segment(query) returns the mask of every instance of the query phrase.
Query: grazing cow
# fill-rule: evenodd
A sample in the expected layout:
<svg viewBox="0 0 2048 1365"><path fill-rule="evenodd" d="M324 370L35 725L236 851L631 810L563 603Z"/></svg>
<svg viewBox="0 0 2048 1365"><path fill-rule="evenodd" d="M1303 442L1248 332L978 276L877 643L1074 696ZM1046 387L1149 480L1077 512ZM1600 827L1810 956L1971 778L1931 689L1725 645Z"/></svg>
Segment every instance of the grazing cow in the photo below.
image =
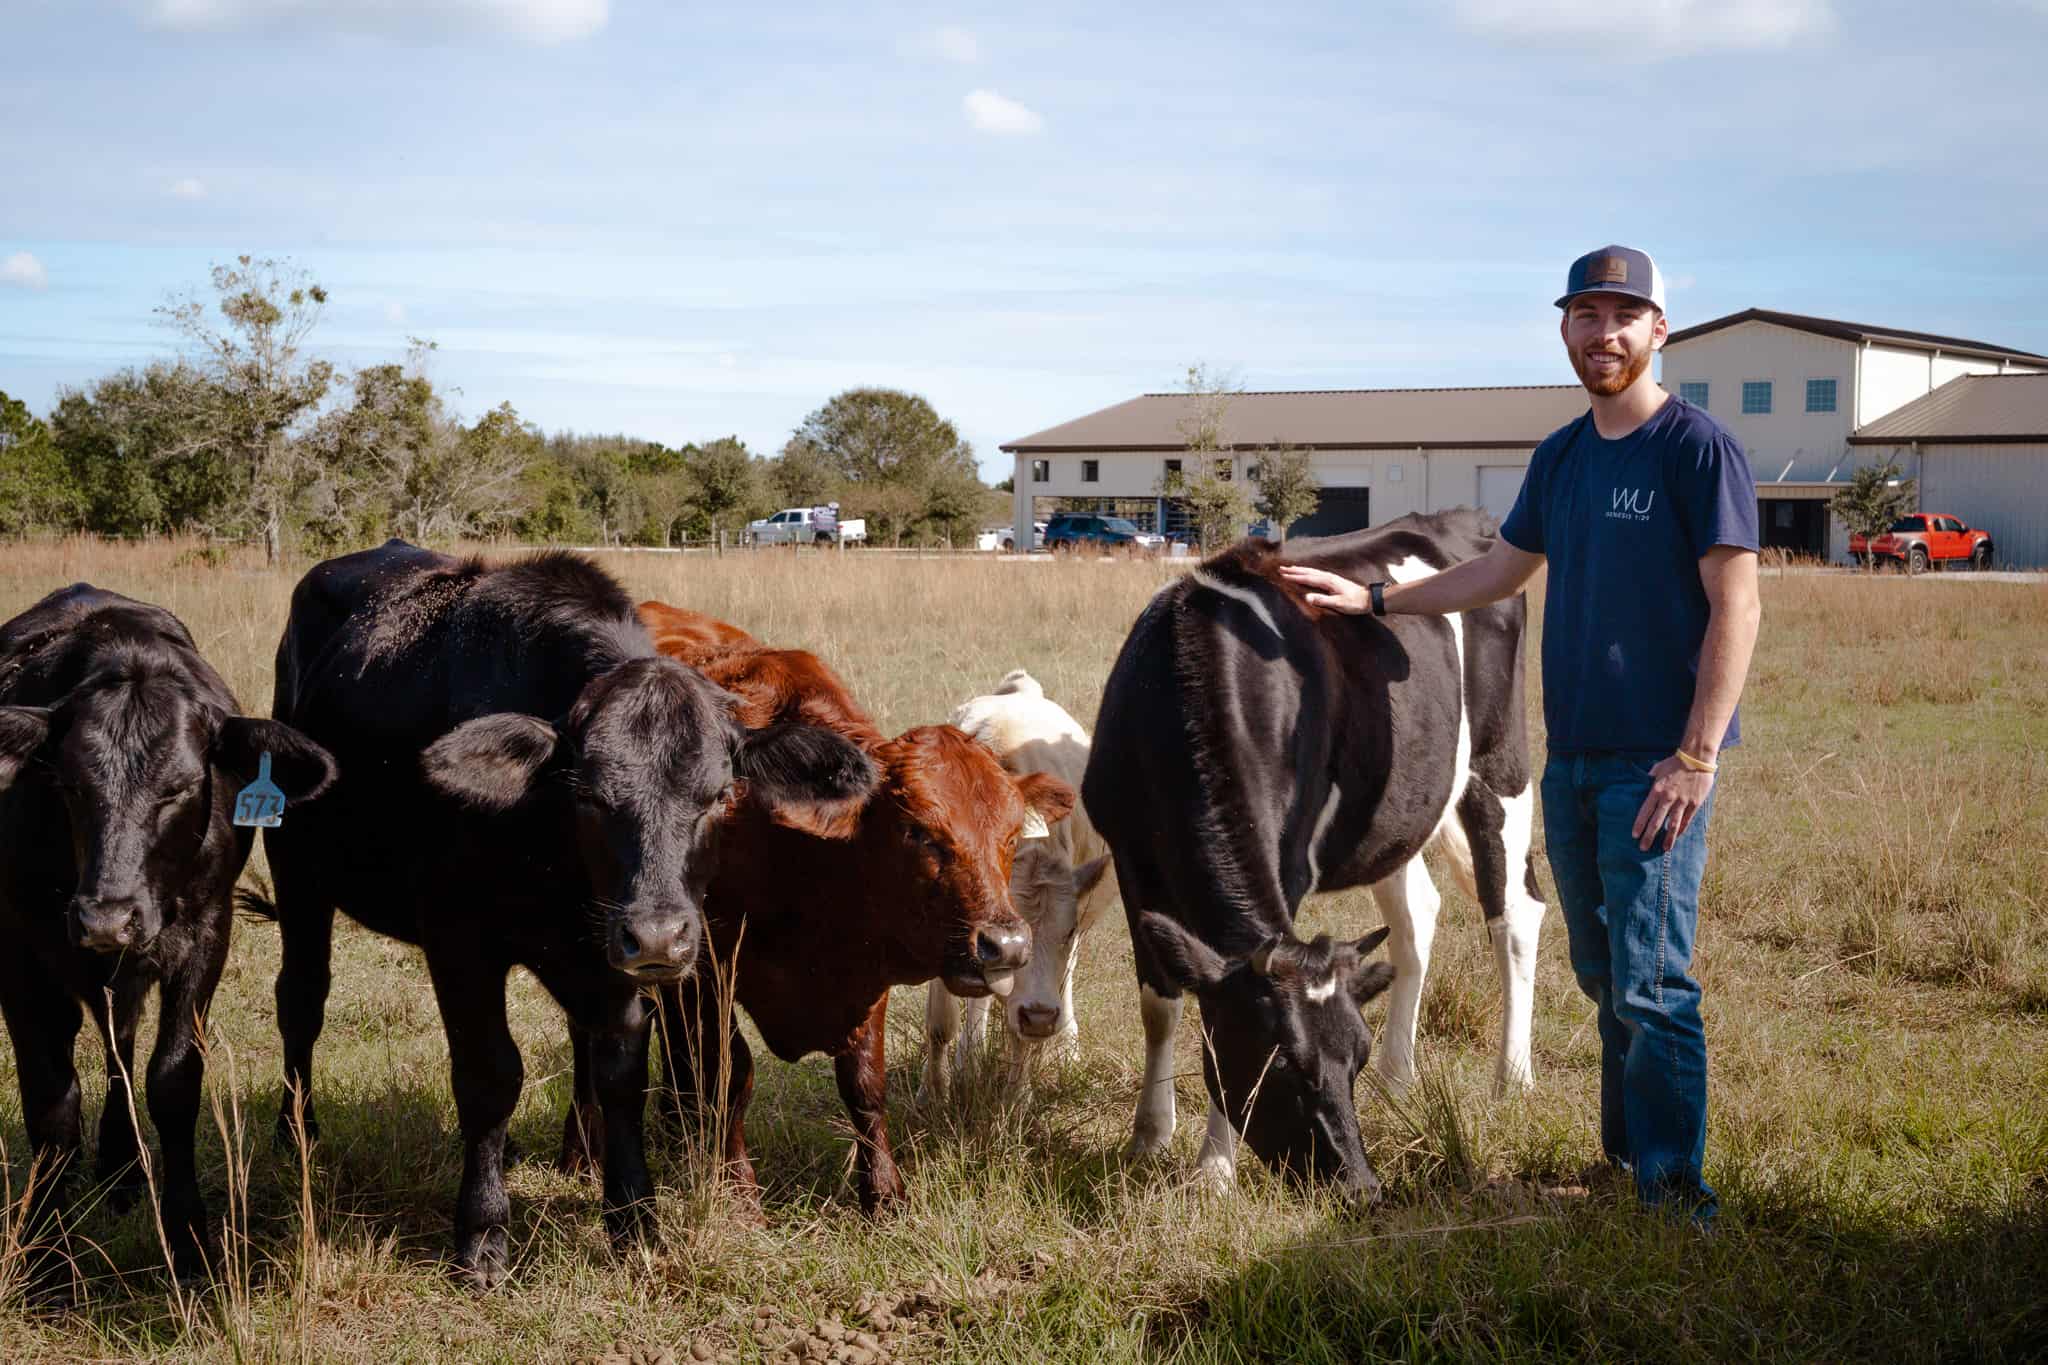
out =
<svg viewBox="0 0 2048 1365"><path fill-rule="evenodd" d="M311 1131L310 1069L329 985L330 938L335 907L377 932L422 947L446 1031L465 1158L455 1221L456 1263L477 1288L492 1285L505 1273L504 1139L522 1080L522 1061L506 1023L505 977L514 964L528 968L569 1014L576 1061L603 1116L605 1220L616 1241L643 1232L654 1200L642 1139L649 1016L643 990L686 974L695 963L716 832L742 779L748 803L805 814L865 795L875 770L859 749L827 731L800 725L740 729L731 697L693 670L657 654L622 588L590 560L553 552L495 567L394 542L315 566L298 585L278 655L275 710L337 753L344 775L313 818L287 824L267 837L285 953L276 993L288 1088Z"/></svg>
<svg viewBox="0 0 2048 1365"><path fill-rule="evenodd" d="M1049 826L1046 837L1022 842L1009 878L1012 901L1032 931L1034 953L1002 1007L1007 1039L1006 1088L1020 1094L1029 1086L1032 1060L1043 1052L1070 1058L1078 1055L1078 1030L1071 986L1081 940L1114 898L1107 846L1078 804L1068 817ZM1037 680L1021 669L1006 675L993 694L975 697L954 710L951 722L991 749L1011 774L1046 773L1078 787L1085 770L1089 748L1088 734L1063 707L1047 698ZM936 979L927 988L927 1026L929 1045L919 1102L943 1100L953 1069L964 1069L981 1049L989 999L969 999L963 1003ZM956 1047L953 1064L948 1063L949 1044Z"/></svg>
<svg viewBox="0 0 2048 1365"><path fill-rule="evenodd" d="M707 925L718 965L735 973L732 990L772 1052L789 1061L817 1051L831 1056L856 1137L857 1188L863 1209L871 1214L903 1193L885 1128L885 1011L889 988L940 978L960 996L1007 995L1031 954L1031 935L1011 904L1008 878L1027 819L1059 821L1074 807L1073 788L1047 773L1006 773L992 753L953 726L920 726L886 740L831 671L809 653L750 644L703 649L703 617L649 602L641 609L659 648L672 649L741 699L739 719L750 728L804 719L859 743L882 772L869 799L823 818L742 807L725 830L725 854L706 900ZM744 1189L756 1185L742 1126L754 1076L751 1054L708 971L664 993L676 1086L685 1104L702 1106L701 1086L728 1060L725 1162Z"/></svg>
<svg viewBox="0 0 2048 1365"><path fill-rule="evenodd" d="M194 1141L204 1063L199 1034L229 951L232 888L250 851L254 830L232 824L237 794L264 772L286 797L285 823L295 825L335 774L330 755L284 724L242 716L235 698L173 613L79 583L50 595L0 628L0 941L0 1000L13 1045L30 1147L38 1168L26 1225L38 1235L65 1211L64 1184L81 1138L80 1093L72 1056L84 1006L103 1036L109 1087L99 1126L97 1172L118 1208L131 1204L143 1186L130 1082L137 1024L149 985L159 989L159 1031L149 1067L146 1101L162 1146L161 1217L179 1275L203 1271L207 1215L195 1172ZM48 1291L60 1248L47 1239L31 1253L31 1279Z"/></svg>
<svg viewBox="0 0 2048 1365"><path fill-rule="evenodd" d="M1282 561L1322 566L1356 580L1409 581L1485 551L1492 524L1465 509L1400 519L1369 531L1278 546L1249 540L1220 554L1157 594L1135 623L1107 682L1083 796L1111 847L1134 939L1147 1039L1146 1073L1130 1150L1140 1155L1161 1149L1173 1131L1172 1040L1184 990L1202 1002L1205 1081L1213 1104L1201 1166L1214 1181L1231 1179L1238 1134L1266 1161L1368 1193L1378 1188L1361 1146L1352 1088L1372 1041L1358 1007L1389 984L1388 968L1365 955L1391 933L1393 992L1379 1068L1395 1084L1412 1079L1416 1014L1440 902L1420 855L1436 839L1485 911L1505 998L1497 1087L1527 1083L1534 967L1542 910L1529 857L1532 801L1523 698L1522 598L1453 616L1376 619L1317 613L1276 572ZM1306 894L1369 885L1387 926L1357 943L1295 937L1294 913Z"/></svg>

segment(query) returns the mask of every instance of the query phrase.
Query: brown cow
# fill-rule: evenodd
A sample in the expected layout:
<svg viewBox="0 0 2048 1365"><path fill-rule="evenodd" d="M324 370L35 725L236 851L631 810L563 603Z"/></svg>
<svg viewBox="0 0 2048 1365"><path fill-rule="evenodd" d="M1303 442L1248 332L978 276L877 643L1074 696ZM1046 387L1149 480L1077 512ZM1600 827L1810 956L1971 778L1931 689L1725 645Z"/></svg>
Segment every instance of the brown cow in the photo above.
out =
<svg viewBox="0 0 2048 1365"><path fill-rule="evenodd" d="M716 966L663 993L672 1079L685 1106L700 1107L698 1079L720 1074L719 1038L729 1048L725 1159L735 1179L749 1191L756 1186L742 1123L754 1080L749 1046L719 1007L717 976L736 974L736 995L772 1052L789 1061L817 1051L830 1055L857 1139L857 1183L863 1210L874 1212L903 1193L885 1128L884 1020L889 988L941 978L956 995L1006 994L1030 954L1030 935L1008 895L1011 864L1030 811L1047 825L1069 815L1076 798L1070 785L1046 774L1010 775L985 748L951 725L921 726L885 739L831 670L809 652L771 648L710 617L648 601L639 610L658 647L740 697L739 720L749 729L796 720L830 729L854 741L874 759L883 777L866 800L807 815L740 801L722 831L720 866L705 897L711 963Z"/></svg>

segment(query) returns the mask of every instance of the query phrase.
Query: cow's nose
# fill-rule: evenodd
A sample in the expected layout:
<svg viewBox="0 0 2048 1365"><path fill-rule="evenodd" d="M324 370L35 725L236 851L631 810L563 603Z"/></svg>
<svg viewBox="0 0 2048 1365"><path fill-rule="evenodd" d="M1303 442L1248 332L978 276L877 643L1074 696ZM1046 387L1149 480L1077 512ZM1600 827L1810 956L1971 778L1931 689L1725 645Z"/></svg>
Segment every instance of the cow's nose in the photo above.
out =
<svg viewBox="0 0 2048 1365"><path fill-rule="evenodd" d="M687 913L637 917L618 923L611 942L609 955L611 966L629 975L654 980L673 980L685 974L694 963L698 938L696 916Z"/></svg>
<svg viewBox="0 0 2048 1365"><path fill-rule="evenodd" d="M1055 1005L1025 1005L1019 1007L1016 1012L1018 1030L1023 1036L1033 1038L1047 1038L1054 1033L1059 1015L1059 1007Z"/></svg>
<svg viewBox="0 0 2048 1365"><path fill-rule="evenodd" d="M71 906L75 942L78 947L101 952L121 951L136 945L140 920L138 901L132 898L106 899L80 896L73 899Z"/></svg>
<svg viewBox="0 0 2048 1365"><path fill-rule="evenodd" d="M1020 924L1015 927L987 926L978 931L975 941L976 961L984 973L1018 970L1029 962L1032 946L1029 931Z"/></svg>

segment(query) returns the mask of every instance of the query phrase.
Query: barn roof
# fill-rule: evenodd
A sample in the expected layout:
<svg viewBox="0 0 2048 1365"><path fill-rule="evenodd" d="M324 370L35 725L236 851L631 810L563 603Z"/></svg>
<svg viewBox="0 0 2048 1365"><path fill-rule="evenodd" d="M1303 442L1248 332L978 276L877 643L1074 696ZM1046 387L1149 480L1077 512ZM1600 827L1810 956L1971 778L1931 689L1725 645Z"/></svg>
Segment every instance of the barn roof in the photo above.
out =
<svg viewBox="0 0 2048 1365"><path fill-rule="evenodd" d="M1252 450L1286 444L1305 449L1528 448L1587 410L1584 388L1574 384L1549 386L1253 392L1224 394L1221 439L1225 449ZM1000 446L1011 453L1184 451L1200 399L1185 393L1148 393Z"/></svg>
<svg viewBox="0 0 2048 1365"><path fill-rule="evenodd" d="M1965 375L1951 380L1925 395L1860 428L1850 439L1852 444L1896 444L1915 441L1960 444L2048 443L2048 374Z"/></svg>
<svg viewBox="0 0 2048 1365"><path fill-rule="evenodd" d="M1902 329L1875 326L1759 308L1751 308L1669 333L1666 348L1724 329L1749 322L1761 322L1859 344L1863 342L1921 350L1973 355L2031 365L2048 365L2048 356L1979 341Z"/></svg>

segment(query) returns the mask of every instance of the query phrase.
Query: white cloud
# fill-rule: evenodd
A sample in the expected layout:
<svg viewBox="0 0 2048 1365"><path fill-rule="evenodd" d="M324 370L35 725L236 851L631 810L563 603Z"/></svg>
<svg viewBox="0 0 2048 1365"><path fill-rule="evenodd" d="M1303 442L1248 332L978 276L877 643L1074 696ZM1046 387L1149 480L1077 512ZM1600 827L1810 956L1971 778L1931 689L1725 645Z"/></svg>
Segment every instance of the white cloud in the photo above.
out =
<svg viewBox="0 0 2048 1365"><path fill-rule="evenodd" d="M1043 131L1044 119L1033 110L992 90L976 89L963 98L963 108L971 124L978 130L1001 135L1030 135Z"/></svg>
<svg viewBox="0 0 2048 1365"><path fill-rule="evenodd" d="M26 252L17 252L7 257L4 262L0 262L0 285L14 286L34 290L47 289L48 278L46 269L36 257Z"/></svg>
<svg viewBox="0 0 2048 1365"><path fill-rule="evenodd" d="M407 320L407 312L404 303L394 301L386 304L384 310L385 321L393 325L404 325Z"/></svg>
<svg viewBox="0 0 2048 1365"><path fill-rule="evenodd" d="M543 44L586 38L606 26L611 0L140 0L144 16L152 25L181 30L211 30L253 27L284 27L369 32L394 37L429 37L450 32L487 33Z"/></svg>
<svg viewBox="0 0 2048 1365"><path fill-rule="evenodd" d="M1832 0L1640 0L1617 5L1608 0L1455 0L1454 13L1461 28L1500 41L1581 44L1604 53L1639 51L1654 58L1711 50L1778 49L1832 32L1836 22Z"/></svg>
<svg viewBox="0 0 2048 1365"><path fill-rule="evenodd" d="M189 200L197 200L206 197L207 189L203 182L196 178L186 177L174 182L169 188L169 194L174 197Z"/></svg>

